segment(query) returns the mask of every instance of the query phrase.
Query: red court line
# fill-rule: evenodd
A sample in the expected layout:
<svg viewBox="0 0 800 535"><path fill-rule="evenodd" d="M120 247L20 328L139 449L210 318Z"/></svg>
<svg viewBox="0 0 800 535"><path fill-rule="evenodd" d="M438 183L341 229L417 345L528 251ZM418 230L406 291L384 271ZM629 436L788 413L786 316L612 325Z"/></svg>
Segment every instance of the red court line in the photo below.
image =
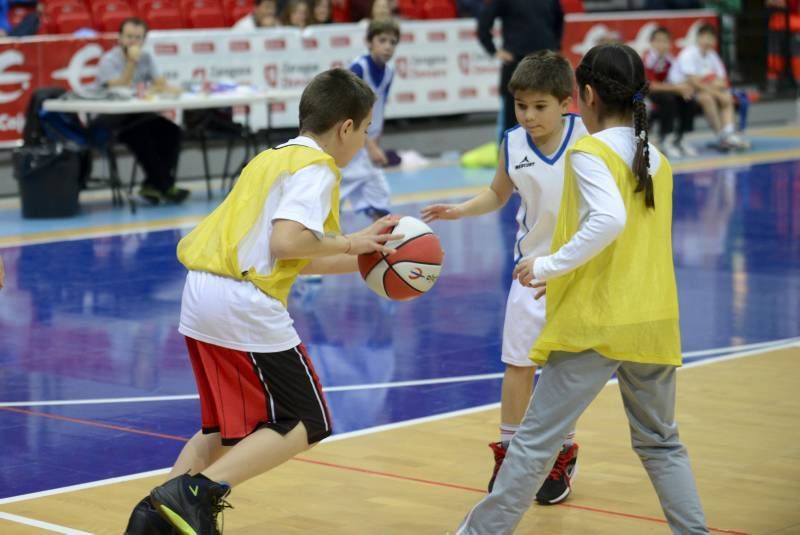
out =
<svg viewBox="0 0 800 535"><path fill-rule="evenodd" d="M134 428L105 423L91 420L70 417L54 414L12 407L0 407L1 410L33 416L37 416L95 427L114 430L155 437L162 438L184 442L188 442L189 439L179 436L141 430Z"/></svg>
<svg viewBox="0 0 800 535"><path fill-rule="evenodd" d="M449 488L453 488L483 494L487 493L485 489L459 485L443 482L418 478L339 464L294 457L292 460L312 464L388 478L414 482ZM557 506L616 516L663 524L667 525L667 521L664 519L609 510L600 508L563 503ZM725 533L733 535L749 535L745 532L708 527L710 531L718 533Z"/></svg>
<svg viewBox="0 0 800 535"><path fill-rule="evenodd" d="M307 459L299 457L295 457L291 460L305 463L381 477L394 479L484 494L484 489L425 479L418 478L335 463ZM187 438L178 436L154 432L95 421L12 407L0 407L1 410L33 416L37 416L89 426L172 440L182 442L189 442ZM558 506L573 509L662 524L667 524L666 520L659 518L645 516L593 507L562 503ZM735 535L749 535L745 532L708 527L711 532Z"/></svg>

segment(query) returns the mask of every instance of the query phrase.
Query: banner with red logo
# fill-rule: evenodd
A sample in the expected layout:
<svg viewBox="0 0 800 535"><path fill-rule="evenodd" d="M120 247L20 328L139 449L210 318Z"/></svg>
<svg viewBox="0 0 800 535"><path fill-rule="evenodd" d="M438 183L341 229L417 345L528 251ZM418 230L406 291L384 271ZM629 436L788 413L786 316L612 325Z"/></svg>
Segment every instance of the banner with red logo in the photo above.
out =
<svg viewBox="0 0 800 535"><path fill-rule="evenodd" d="M24 126L24 113L31 95L36 88L51 86L59 86L74 90L78 90L95 80L99 58L105 51L113 46L115 39L103 37L87 39L76 39L59 37L8 40L0 43L0 146L14 144L20 140Z"/></svg>
<svg viewBox="0 0 800 535"><path fill-rule="evenodd" d="M148 35L146 47L153 55L159 73L173 84L219 82L251 85L264 89L302 89L315 74L331 67L348 67L359 55L367 53L365 23L313 26L302 30L286 27L243 33L226 30L153 31ZM432 116L498 110L499 63L481 48L477 40L475 20L460 19L446 21L405 21L401 23L401 38L393 62L395 75L386 112L386 118ZM75 91L93 82L100 56L116 42L116 35L107 34L101 37L87 39L64 36L26 38L0 41L0 146L19 142L24 124L24 112L33 89L55 84ZM568 15L566 20L563 52L573 64L592 46L610 40L620 40L643 52L655 27L663 25L671 30L678 49L693 41L697 28L704 22L717 23L713 11L646 12ZM289 127L297 125L298 105L297 100L273 105L272 126ZM262 105L254 107L249 116L253 127L264 127L267 119L266 108Z"/></svg>
<svg viewBox="0 0 800 535"><path fill-rule="evenodd" d="M709 23L717 27L717 18L715 12L708 10L686 10L682 11L636 11L628 13L618 13L572 14L566 15L562 51L565 56L573 65L577 65L583 55L594 46L611 41L620 41L630 46L641 55L648 48L651 34L657 27L665 27L671 32L676 53L687 45L695 42L697 30L702 24Z"/></svg>

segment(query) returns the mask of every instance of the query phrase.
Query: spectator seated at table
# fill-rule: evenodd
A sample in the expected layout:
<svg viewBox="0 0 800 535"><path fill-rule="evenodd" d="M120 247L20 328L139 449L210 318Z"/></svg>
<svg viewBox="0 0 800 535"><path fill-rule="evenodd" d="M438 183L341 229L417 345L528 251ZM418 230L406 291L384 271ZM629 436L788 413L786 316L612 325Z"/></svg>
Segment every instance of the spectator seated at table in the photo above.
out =
<svg viewBox="0 0 800 535"><path fill-rule="evenodd" d="M179 188L175 185L178 160L181 147L181 128L161 115L150 113L137 113L120 115L100 115L92 121L92 128L109 130L130 149L143 169L145 177L138 194L153 205L163 202L182 203L190 195L188 190ZM117 45L102 56L98 66L97 82L100 86L113 89L122 87L137 88L148 87L148 92L177 93L176 89L169 86L164 78L159 77L152 56L142 50L147 30L147 24L140 18L127 18L120 26Z"/></svg>

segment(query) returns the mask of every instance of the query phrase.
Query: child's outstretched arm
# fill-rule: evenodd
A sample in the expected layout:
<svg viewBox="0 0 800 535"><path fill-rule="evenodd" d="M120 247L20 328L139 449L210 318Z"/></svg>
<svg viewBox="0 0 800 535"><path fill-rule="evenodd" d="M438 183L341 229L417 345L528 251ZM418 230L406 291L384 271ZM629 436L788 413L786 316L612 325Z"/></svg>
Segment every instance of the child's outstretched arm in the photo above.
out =
<svg viewBox="0 0 800 535"><path fill-rule="evenodd" d="M439 219L446 220L453 220L465 217L482 215L497 210L506 204L514 191L514 185L507 173L506 169L504 145L502 143L499 150L498 166L492 183L488 189L483 191L474 197L464 202L456 204L435 204L422 208L421 213L424 221L428 222Z"/></svg>

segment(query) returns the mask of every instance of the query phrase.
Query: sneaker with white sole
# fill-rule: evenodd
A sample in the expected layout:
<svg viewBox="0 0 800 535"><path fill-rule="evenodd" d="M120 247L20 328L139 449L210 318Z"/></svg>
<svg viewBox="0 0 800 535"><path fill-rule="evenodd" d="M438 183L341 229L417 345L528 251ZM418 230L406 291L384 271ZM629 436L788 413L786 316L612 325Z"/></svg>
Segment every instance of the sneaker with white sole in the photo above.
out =
<svg viewBox="0 0 800 535"><path fill-rule="evenodd" d="M663 153L670 159L677 159L683 157L683 153L678 146L671 139L666 139L660 144L660 148Z"/></svg>
<svg viewBox="0 0 800 535"><path fill-rule="evenodd" d="M681 151L685 157L693 158L698 156L697 150L690 144L681 141L676 143L676 145Z"/></svg>
<svg viewBox="0 0 800 535"><path fill-rule="evenodd" d="M732 134L727 136L725 140L726 143L733 148L739 150L746 150L751 147L750 142L740 135L738 134Z"/></svg>
<svg viewBox="0 0 800 535"><path fill-rule="evenodd" d="M536 495L536 500L539 504L546 505L553 505L561 503L567 499L571 492L573 483L577 475L577 457L579 446L573 443L570 447L564 446L559 454L551 471L544 483Z"/></svg>

